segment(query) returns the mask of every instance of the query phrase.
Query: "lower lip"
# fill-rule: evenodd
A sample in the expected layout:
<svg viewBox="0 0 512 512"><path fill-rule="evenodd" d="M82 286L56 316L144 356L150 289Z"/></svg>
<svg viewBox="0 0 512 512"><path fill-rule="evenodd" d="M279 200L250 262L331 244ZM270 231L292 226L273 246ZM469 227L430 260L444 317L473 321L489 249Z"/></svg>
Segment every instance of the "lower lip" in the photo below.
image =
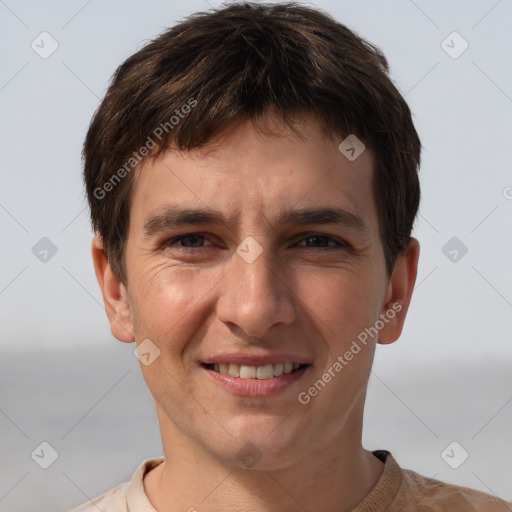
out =
<svg viewBox="0 0 512 512"><path fill-rule="evenodd" d="M246 379L234 377L211 370L203 367L204 370L217 382L229 391L237 395L251 397L262 397L274 395L278 393L295 382L302 378L310 366L306 366L290 373L268 379Z"/></svg>

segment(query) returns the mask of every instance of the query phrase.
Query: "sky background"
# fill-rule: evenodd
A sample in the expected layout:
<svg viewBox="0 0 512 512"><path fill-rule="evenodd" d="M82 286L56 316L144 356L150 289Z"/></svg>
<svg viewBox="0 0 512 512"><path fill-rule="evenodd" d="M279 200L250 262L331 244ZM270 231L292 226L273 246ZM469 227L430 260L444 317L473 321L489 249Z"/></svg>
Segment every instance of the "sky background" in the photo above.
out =
<svg viewBox="0 0 512 512"><path fill-rule="evenodd" d="M148 438L137 439L128 452L121 447L145 421L153 435L149 443L157 452L160 446L151 400L131 354L132 346L116 342L110 333L89 251L92 237L81 178L81 148L90 119L105 92L113 72L120 63L165 28L193 12L221 5L213 0L165 1L74 0L37 2L0 0L0 248L0 429L3 433L0 456L0 510L24 510L35 488L48 494L48 511L58 505L52 485L41 476L28 454L45 438L63 454L51 482L62 482L57 495L75 505L107 484L120 483L120 466L128 478L148 451ZM326 0L308 3L321 8L382 49L390 64L392 78L410 105L423 147L421 172L422 201L414 232L421 245L418 279L403 334L399 342L378 348L369 402L376 422L385 411L396 411L399 423L388 421L380 431L371 421L365 435L381 448L391 447L410 467L512 499L512 484L503 475L512 474L510 432L512 401L512 165L510 161L512 98L512 0L436 1L407 0L369 1ZM438 455L455 438L468 448L474 462L454 472ZM35 255L41 247L53 247L44 263ZM83 416L90 422L69 434L65 432ZM41 37L47 51L58 45L53 54L42 58ZM492 422L476 440L471 437L487 422ZM128 382L125 395L113 396L118 388ZM124 398L127 409L115 405ZM130 421L121 433L115 428Z"/></svg>

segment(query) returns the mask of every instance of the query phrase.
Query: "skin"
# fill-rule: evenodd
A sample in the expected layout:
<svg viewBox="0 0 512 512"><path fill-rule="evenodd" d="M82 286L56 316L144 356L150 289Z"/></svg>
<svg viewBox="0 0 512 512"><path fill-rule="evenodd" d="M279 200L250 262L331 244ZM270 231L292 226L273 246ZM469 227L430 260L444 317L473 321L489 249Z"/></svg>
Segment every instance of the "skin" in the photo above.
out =
<svg viewBox="0 0 512 512"><path fill-rule="evenodd" d="M305 510L319 512L351 510L367 496L382 474L384 464L362 447L362 421L365 396L376 343L392 343L400 336L416 278L419 244L414 238L396 263L391 277L387 275L371 186L373 155L368 148L352 163L337 148L342 139L325 135L318 120L310 115L302 119L300 134L289 129L277 116L269 115L260 126L245 120L220 133L213 147L187 152L169 151L139 168L131 205L130 223L126 249L126 284L115 276L103 252L101 238L97 236L92 245L93 258L113 335L123 343L151 339L161 353L150 365L141 364L143 375L155 401L166 461L145 476L144 485L149 499L158 512L178 512L194 507L199 511L262 511ZM308 360L311 364L302 377L274 396L264 397L239 397L221 387L200 364L206 357L226 353L255 354L288 353ZM233 219L233 225L200 224L144 236L144 222L171 202L192 208L214 207ZM327 371L364 329L371 326L395 304L402 307L384 326L323 389L304 406L296 399ZM345 224L293 225L275 222L282 208L340 207L362 218L367 228L361 231ZM262 253L249 264L235 250L249 236L262 247ZM253 466L236 456L244 446L258 459ZM205 236L171 243L174 237L192 233Z"/></svg>

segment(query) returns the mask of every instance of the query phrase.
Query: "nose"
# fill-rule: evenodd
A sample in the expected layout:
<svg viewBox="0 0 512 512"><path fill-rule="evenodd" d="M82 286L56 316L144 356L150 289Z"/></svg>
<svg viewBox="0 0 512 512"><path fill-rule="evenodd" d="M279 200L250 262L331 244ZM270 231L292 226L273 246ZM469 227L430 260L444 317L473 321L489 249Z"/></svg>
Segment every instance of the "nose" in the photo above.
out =
<svg viewBox="0 0 512 512"><path fill-rule="evenodd" d="M217 302L216 312L219 319L232 329L237 329L243 331L238 333L250 337L263 338L273 328L283 327L292 324L297 316L291 282L287 282L287 270L282 268L283 264L268 250L263 250L254 261L247 260L235 252L232 261L232 267L222 282L220 296Z"/></svg>

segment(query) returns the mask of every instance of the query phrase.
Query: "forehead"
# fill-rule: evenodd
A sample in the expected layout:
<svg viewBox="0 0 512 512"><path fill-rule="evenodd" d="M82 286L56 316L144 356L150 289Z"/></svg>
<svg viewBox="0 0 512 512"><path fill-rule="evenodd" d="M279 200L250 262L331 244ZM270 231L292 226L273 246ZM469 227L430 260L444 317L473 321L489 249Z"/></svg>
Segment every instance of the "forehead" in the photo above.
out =
<svg viewBox="0 0 512 512"><path fill-rule="evenodd" d="M221 211L241 222L245 220L263 229L269 219L276 219L280 213L308 208L333 207L344 209L355 217L363 219L370 229L377 228L377 216L372 193L373 155L367 148L354 160L338 148L344 138L326 134L318 120L310 115L302 119L297 131L292 130L276 117L269 117L260 125L248 120L232 125L217 135L207 147L188 151L168 150L155 159L146 161L142 167L137 169L131 204L131 218L138 229L142 229L149 218L170 205Z"/></svg>

